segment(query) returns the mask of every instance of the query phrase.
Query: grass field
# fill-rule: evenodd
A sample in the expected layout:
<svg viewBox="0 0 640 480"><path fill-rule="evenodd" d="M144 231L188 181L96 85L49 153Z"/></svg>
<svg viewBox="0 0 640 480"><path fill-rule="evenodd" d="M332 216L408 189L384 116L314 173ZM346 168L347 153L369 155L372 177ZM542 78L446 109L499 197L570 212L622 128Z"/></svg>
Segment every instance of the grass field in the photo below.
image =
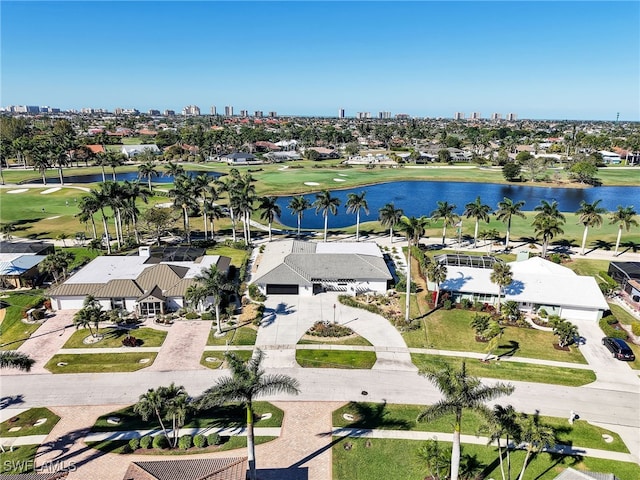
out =
<svg viewBox="0 0 640 480"><path fill-rule="evenodd" d="M257 330L252 326L244 326L229 330L225 332L224 336L216 336L216 330L212 328L207 341L207 346L221 346L226 345L239 346L254 345L257 337Z"/></svg>
<svg viewBox="0 0 640 480"><path fill-rule="evenodd" d="M23 312L42 303L44 297L41 290L27 290L8 293L2 300L9 305L5 310L4 317L0 326L0 344L4 350L10 350L19 348L30 335L44 324L40 323L29 324L22 322Z"/></svg>
<svg viewBox="0 0 640 480"><path fill-rule="evenodd" d="M363 351L345 351L323 350L296 350L296 360L301 367L306 368L333 368L356 369L368 369L372 368L376 361L376 356L375 352Z"/></svg>
<svg viewBox="0 0 640 480"><path fill-rule="evenodd" d="M158 353L146 352L144 353L127 353L109 354L103 353L81 354L58 354L53 356L45 366L46 369L55 374L60 373L96 373L129 372L136 371L152 365ZM149 359L148 363L139 363L143 359ZM60 367L59 363L67 363Z"/></svg>
<svg viewBox="0 0 640 480"><path fill-rule="evenodd" d="M46 435L51 431L61 418L48 409L43 407L37 407L28 410L8 419L0 424L0 437L15 437L35 435ZM36 421L46 418L46 422L36 426ZM12 432L8 429L20 427L20 430Z"/></svg>
<svg viewBox="0 0 640 480"><path fill-rule="evenodd" d="M115 328L100 328L98 333L104 337L100 342L86 344L82 342L90 334L88 329L81 329L76 331L65 344L62 348L115 348L122 347L122 340L127 336L127 332L134 337L142 342L139 346L148 347L157 347L161 346L167 336L167 332L145 327L128 331L127 330Z"/></svg>
<svg viewBox="0 0 640 480"><path fill-rule="evenodd" d="M526 363L503 361L499 362L494 360L487 363L466 358L466 369L471 375L485 378L553 384L569 386L582 386L594 382L596 378L595 373L591 370L566 368ZM412 354L412 361L421 371L442 363L460 366L464 358L421 354Z"/></svg>
<svg viewBox="0 0 640 480"><path fill-rule="evenodd" d="M0 473L9 475L30 473L34 471L35 463L34 461L39 445L26 445L14 447L12 451L8 450L2 454L2 466L0 470Z"/></svg>

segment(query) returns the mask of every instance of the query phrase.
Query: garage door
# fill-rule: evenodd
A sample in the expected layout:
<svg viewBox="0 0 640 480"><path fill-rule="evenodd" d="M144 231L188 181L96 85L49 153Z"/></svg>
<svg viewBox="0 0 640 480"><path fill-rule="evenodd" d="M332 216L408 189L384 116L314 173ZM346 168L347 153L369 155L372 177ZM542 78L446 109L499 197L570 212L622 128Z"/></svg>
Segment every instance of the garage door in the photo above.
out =
<svg viewBox="0 0 640 480"><path fill-rule="evenodd" d="M596 310L591 310L572 308L562 308L561 315L562 318L572 320L584 320L597 321L599 312Z"/></svg>
<svg viewBox="0 0 640 480"><path fill-rule="evenodd" d="M292 284L282 284L284 285L276 284L267 284L266 291L268 295L279 294L284 294L297 295L299 292L299 286Z"/></svg>

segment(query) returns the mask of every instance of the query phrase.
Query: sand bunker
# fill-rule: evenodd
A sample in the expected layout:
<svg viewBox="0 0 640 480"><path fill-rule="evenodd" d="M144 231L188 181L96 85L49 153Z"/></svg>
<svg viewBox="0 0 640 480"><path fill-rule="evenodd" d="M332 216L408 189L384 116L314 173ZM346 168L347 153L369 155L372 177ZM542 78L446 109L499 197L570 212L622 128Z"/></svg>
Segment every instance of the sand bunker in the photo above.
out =
<svg viewBox="0 0 640 480"><path fill-rule="evenodd" d="M53 187L55 188L50 188L41 192L40 193L44 195L48 194L61 190L61 187Z"/></svg>
<svg viewBox="0 0 640 480"><path fill-rule="evenodd" d="M29 190L27 189L15 189L17 190L13 190L6 192L10 194L15 194L27 192Z"/></svg>
<svg viewBox="0 0 640 480"><path fill-rule="evenodd" d="M315 182L304 182L304 185L311 186L316 186L320 185L319 183Z"/></svg>
<svg viewBox="0 0 640 480"><path fill-rule="evenodd" d="M333 180L336 182L345 182L345 180L341 178L334 178Z"/></svg>

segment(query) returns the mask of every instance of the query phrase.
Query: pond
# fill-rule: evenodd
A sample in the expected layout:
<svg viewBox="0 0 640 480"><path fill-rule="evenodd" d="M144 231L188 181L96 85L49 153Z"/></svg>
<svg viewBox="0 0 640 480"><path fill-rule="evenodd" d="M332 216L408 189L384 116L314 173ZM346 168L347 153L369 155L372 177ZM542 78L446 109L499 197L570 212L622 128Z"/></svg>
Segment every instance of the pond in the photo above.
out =
<svg viewBox="0 0 640 480"><path fill-rule="evenodd" d="M71 175L64 175L64 183L84 183L103 182L103 177L101 173L95 174ZM137 171L129 172L116 172L116 181L123 181L127 180L133 182L139 179L143 183L147 182L147 178L140 178ZM173 176L160 172L159 175L152 177L152 183L157 183L162 184L173 183ZM209 170L204 171L200 170L192 170L185 172L191 176L196 176L201 174L205 174L214 178L221 177L221 173ZM59 176L51 177L49 173L47 176L47 185L52 184L60 184ZM110 168L105 169L105 179L109 181L113 180L112 172ZM36 179L20 182L21 183L42 183L41 178Z"/></svg>
<svg viewBox="0 0 640 480"><path fill-rule="evenodd" d="M507 197L515 201L526 201L523 210L532 211L542 200L557 201L561 212L575 212L579 207L581 201L591 202L600 199L600 206L610 211L615 210L618 205L626 206L640 203L640 187L632 186L604 186L588 188L537 187L524 185L451 182L417 181L400 181L349 189L332 191L332 196L340 199L337 216L330 215L328 228L342 228L355 224L355 214L347 214L345 205L349 193L359 193L365 190L369 211L368 216L361 209L360 222L377 221L379 209L388 203L393 202L396 208L401 208L407 216L429 216L436 207L438 201L447 201L457 206L456 211L461 216L466 204L474 201L478 195L484 203L497 210L497 203ZM304 213L301 224L303 229L324 229L324 221L321 212L315 214L315 209L311 208ZM287 206L292 196L279 197L278 204L283 212L279 222L294 229L297 225L297 217L291 214ZM315 200L315 193L304 195L312 204Z"/></svg>

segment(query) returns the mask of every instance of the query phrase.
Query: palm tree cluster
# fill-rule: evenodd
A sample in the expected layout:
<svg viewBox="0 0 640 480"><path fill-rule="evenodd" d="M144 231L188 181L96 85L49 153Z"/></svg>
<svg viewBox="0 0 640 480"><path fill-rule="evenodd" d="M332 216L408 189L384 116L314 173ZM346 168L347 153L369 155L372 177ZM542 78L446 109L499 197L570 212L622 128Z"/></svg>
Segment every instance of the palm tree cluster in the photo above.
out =
<svg viewBox="0 0 640 480"><path fill-rule="evenodd" d="M24 371L29 372L35 361L26 354L13 350L0 350L0 368L13 368Z"/></svg>
<svg viewBox="0 0 640 480"><path fill-rule="evenodd" d="M216 265L211 265L209 269L202 269L201 273L195 277L196 283L188 287L185 298L199 309L207 299L214 307L217 329L217 334L222 334L222 330L220 316L220 306L222 302L225 291L233 290L235 286L228 278L226 273L218 269Z"/></svg>
<svg viewBox="0 0 640 480"><path fill-rule="evenodd" d="M67 276L68 268L74 259L74 254L64 250L59 250L46 256L38 265L39 272L47 273L52 275L56 284L61 280L65 280Z"/></svg>
<svg viewBox="0 0 640 480"><path fill-rule="evenodd" d="M179 430L184 425L188 413L192 408L192 404L191 400L183 386L177 386L173 383L167 387L159 387L156 389L150 389L145 393L140 396L138 401L133 408L134 412L140 415L145 422L154 416L158 421L164 436L171 448L176 448L178 444ZM165 422L171 422L171 434Z"/></svg>
<svg viewBox="0 0 640 480"><path fill-rule="evenodd" d="M99 324L107 320L108 316L106 312L102 310L102 305L92 295L86 296L81 309L76 312L73 318L73 322L77 329L80 328L88 328L92 337L95 338L99 338L98 331L99 333Z"/></svg>
<svg viewBox="0 0 640 480"><path fill-rule="evenodd" d="M240 220L243 225L243 238L246 245L251 245L251 215L254 210L254 203L259 200L256 193L255 180L249 173L241 174L237 169L233 168L230 171L228 176L218 179L216 182L221 192L227 193L229 213L232 224L232 239L236 243L236 231L237 221ZM270 218L270 224L278 214L276 207L272 205L270 210L265 213L265 218ZM262 197L261 202L267 206L267 202Z"/></svg>

